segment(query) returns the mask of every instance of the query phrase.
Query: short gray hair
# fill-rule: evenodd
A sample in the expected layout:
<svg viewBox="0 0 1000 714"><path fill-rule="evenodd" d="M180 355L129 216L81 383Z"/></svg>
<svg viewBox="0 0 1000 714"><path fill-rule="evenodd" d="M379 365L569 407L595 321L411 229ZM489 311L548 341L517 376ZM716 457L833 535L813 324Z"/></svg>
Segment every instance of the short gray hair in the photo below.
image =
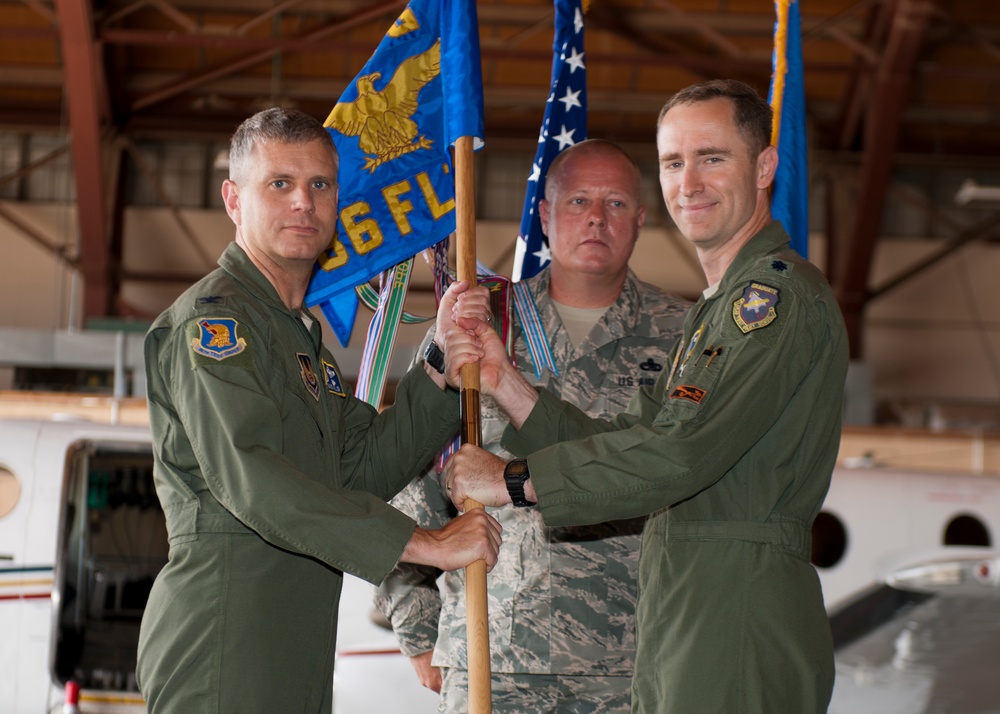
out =
<svg viewBox="0 0 1000 714"><path fill-rule="evenodd" d="M243 169L258 142L276 141L297 144L319 141L328 146L333 157L335 170L339 164L338 154L329 132L314 118L297 110L275 107L258 112L241 123L231 138L229 157L229 177L232 181Z"/></svg>

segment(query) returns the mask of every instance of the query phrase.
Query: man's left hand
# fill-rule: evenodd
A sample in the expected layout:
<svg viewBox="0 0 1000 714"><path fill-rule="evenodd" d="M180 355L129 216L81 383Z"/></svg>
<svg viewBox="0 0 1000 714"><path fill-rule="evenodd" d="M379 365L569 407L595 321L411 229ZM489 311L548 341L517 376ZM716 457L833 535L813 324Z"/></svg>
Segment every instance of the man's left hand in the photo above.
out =
<svg viewBox="0 0 1000 714"><path fill-rule="evenodd" d="M491 452L470 444L464 444L457 453L450 457L445 467L446 493L459 511L464 510L464 501L470 498L486 506L496 507L511 503L504 478L505 461Z"/></svg>

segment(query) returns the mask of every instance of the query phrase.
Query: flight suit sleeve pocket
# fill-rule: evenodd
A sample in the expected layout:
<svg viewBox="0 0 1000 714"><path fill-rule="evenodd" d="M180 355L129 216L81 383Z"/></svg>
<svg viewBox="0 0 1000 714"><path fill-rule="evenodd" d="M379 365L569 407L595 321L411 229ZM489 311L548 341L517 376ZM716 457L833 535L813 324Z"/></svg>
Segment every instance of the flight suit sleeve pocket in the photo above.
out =
<svg viewBox="0 0 1000 714"><path fill-rule="evenodd" d="M168 531L168 542L172 545L194 541L198 539L197 520L200 505L198 500L178 504L170 504L163 508Z"/></svg>

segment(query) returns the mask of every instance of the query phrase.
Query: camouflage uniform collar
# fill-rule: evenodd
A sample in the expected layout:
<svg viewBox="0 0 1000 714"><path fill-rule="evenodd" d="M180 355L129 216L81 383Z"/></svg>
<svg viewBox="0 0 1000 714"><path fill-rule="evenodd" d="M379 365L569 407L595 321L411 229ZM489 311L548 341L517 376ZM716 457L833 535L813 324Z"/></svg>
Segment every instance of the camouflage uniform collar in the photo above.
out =
<svg viewBox="0 0 1000 714"><path fill-rule="evenodd" d="M764 227L747 242L740 251L727 269L720 283L719 288L709 300L728 294L735 281L741 281L747 268L762 257L773 253L784 246L789 247L790 239L780 222L775 220Z"/></svg>
<svg viewBox="0 0 1000 714"><path fill-rule="evenodd" d="M607 310L578 349L582 351L590 351L634 333L641 316L641 298L640 283L636 275L629 268L622 290L617 299ZM571 349L565 331L557 310L549 295L549 287L551 278L549 268L545 268L533 277L526 280L539 312L550 345L554 348L565 341L567 349Z"/></svg>

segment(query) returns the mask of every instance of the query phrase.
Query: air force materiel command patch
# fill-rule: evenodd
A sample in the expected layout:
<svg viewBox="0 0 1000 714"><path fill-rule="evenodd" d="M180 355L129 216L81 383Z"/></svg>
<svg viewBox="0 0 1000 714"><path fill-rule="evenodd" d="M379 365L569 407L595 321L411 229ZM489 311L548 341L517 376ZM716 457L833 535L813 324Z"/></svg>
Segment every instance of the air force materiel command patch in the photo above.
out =
<svg viewBox="0 0 1000 714"><path fill-rule="evenodd" d="M346 393L342 385L342 381L334 365L323 360L322 363L327 391L338 396L345 397Z"/></svg>
<svg viewBox="0 0 1000 714"><path fill-rule="evenodd" d="M238 321L231 318L204 318L197 321L200 328L200 336L192 339L192 348L195 353L220 361L239 354L245 350L247 346L245 339L237 336Z"/></svg>
<svg viewBox="0 0 1000 714"><path fill-rule="evenodd" d="M305 386L314 399L318 401L320 391L318 378L312 366L310 358L307 354L301 353L295 353L300 366L300 375Z"/></svg>
<svg viewBox="0 0 1000 714"><path fill-rule="evenodd" d="M779 289L759 283L753 282L745 290L742 297L734 302L732 314L735 324L745 334L757 329L765 328L777 318L776 307L779 301Z"/></svg>

